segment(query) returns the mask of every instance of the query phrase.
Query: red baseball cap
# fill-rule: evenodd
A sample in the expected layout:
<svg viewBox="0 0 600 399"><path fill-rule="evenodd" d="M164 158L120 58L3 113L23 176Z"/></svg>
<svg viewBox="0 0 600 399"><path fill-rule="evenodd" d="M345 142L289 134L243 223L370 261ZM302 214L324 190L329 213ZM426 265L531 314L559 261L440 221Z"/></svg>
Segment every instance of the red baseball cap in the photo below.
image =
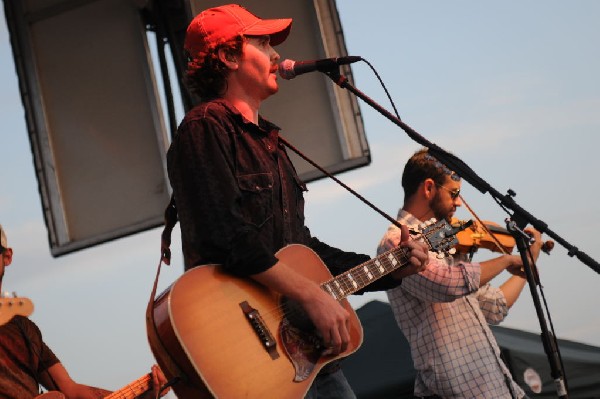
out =
<svg viewBox="0 0 600 399"><path fill-rule="evenodd" d="M219 44L231 39L240 34L253 36L270 35L270 44L274 46L282 43L287 37L290 31L292 22L292 18L280 19L260 19L238 4L230 4L204 10L192 20L187 29L184 47L190 57L195 58Z"/></svg>

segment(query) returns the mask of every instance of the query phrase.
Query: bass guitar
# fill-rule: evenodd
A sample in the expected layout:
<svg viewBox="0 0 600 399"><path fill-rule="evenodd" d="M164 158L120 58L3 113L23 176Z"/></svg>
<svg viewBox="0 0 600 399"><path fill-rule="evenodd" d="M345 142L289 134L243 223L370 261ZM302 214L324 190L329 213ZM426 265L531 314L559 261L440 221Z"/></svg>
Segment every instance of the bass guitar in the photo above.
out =
<svg viewBox="0 0 600 399"><path fill-rule="evenodd" d="M300 306L250 279L239 278L225 273L219 265L203 265L187 271L155 299L152 316L147 319L150 346L158 363L169 380L177 381L172 387L178 398L303 398L319 370L326 364L355 352L361 346L363 334L359 319L346 298L381 277L408 264L409 251L399 246L333 278L318 255L306 246L295 244L282 249L275 255L306 277L320 284L321 288L340 302L350 315L349 329L351 340L346 351L337 355L328 354L322 340ZM458 230L444 221L424 225L419 233L432 251L446 252L456 244L455 234Z"/></svg>
<svg viewBox="0 0 600 399"><path fill-rule="evenodd" d="M104 399L133 399L146 392L152 388L151 374L148 374L114 392L105 397ZM57 391L50 391L36 397L35 399L66 399L65 395Z"/></svg>

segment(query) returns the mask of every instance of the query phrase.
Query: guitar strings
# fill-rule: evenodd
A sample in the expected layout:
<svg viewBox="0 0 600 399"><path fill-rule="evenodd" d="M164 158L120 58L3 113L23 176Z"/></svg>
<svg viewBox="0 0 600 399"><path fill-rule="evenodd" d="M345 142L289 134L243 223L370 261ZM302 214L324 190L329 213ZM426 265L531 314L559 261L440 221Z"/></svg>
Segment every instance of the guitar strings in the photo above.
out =
<svg viewBox="0 0 600 399"><path fill-rule="evenodd" d="M145 392L149 389L149 382L151 378L150 374L146 375L116 391L110 394L103 399L107 399L128 398L133 398ZM130 393L125 392L130 390Z"/></svg>
<svg viewBox="0 0 600 399"><path fill-rule="evenodd" d="M408 254L408 250L402 247L397 247L387 251L376 258L358 265L320 284L321 288L337 300L340 301L376 280L409 263ZM294 306L288 302L280 300L274 308L260 311L261 317L264 321L278 321L284 316L291 318L297 317L305 314L304 310L298 306ZM333 284L335 287L326 288ZM379 265L375 262L379 259ZM399 263L394 265L394 261Z"/></svg>

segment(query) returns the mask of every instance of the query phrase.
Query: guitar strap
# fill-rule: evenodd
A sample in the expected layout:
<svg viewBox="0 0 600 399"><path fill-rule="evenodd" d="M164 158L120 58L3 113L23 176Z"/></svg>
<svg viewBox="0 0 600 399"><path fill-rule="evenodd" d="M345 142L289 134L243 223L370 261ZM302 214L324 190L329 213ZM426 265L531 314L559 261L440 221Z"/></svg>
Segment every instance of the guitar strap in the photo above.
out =
<svg viewBox="0 0 600 399"><path fill-rule="evenodd" d="M369 201L357 192L348 186L330 173L322 167L313 161L305 155L299 150L281 136L279 136L279 140L286 146L307 162L320 171L325 175L337 183L356 197L372 209L378 213L400 229L401 227L400 223L396 220Z"/></svg>
<svg viewBox="0 0 600 399"><path fill-rule="evenodd" d="M168 205L165 210L164 217L165 221L165 225L163 231L161 235L161 261L170 266L171 254L170 246L171 244L171 234L173 229L175 225L178 221L177 211L173 194L172 194Z"/></svg>
<svg viewBox="0 0 600 399"><path fill-rule="evenodd" d="M173 195L172 196L164 214L165 224L161 237L161 256L159 262L155 279L146 312L146 319L147 335L151 348L165 355L160 357L165 363L160 365L175 379L184 378L184 375L165 348L156 329L156 325L154 321L154 305L161 266L163 262L170 266L171 254L170 246L171 242L171 233L174 226L177 222L177 212ZM165 386L169 386L177 381L171 380Z"/></svg>

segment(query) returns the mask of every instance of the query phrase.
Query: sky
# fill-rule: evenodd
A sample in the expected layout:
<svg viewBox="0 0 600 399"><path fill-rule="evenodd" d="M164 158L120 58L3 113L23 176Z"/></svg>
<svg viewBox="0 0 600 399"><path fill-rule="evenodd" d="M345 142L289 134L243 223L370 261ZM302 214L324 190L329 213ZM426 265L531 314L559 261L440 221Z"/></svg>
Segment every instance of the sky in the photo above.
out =
<svg viewBox="0 0 600 399"><path fill-rule="evenodd" d="M362 57L374 65L386 85L404 121L423 136L459 157L499 192L516 191L515 202L548 225L549 230L598 261L600 250L595 238L600 220L598 170L600 163L597 150L600 144L600 27L600 2L593 0L562 1L540 0L494 2L375 0L369 2L337 0L348 53ZM111 389L118 388L146 373L154 361L146 339L144 313L156 271L160 228L56 258L50 253L15 70L3 14L0 10L0 113L2 153L0 160L0 221L16 254L4 280L3 289L31 299L36 307L31 317L41 328L44 338L77 381ZM557 337L600 346L600 310L597 299L598 273L557 245L550 255L542 254L538 262L544 297ZM311 232L322 240L343 249L375 255L376 245L390 223L332 182L323 180L308 184L306 216ZM399 128L360 101L366 133L372 155L372 164L337 176L390 215L395 216L403 200L399 179L405 160L420 147ZM502 325L538 333L541 327L527 287ZM482 219L502 224L507 216L489 195L463 183L463 196ZM366 63L353 64L355 86L385 107L391 109L383 90ZM160 291L182 275L180 241L175 230L173 267L163 267L159 287ZM355 309L370 300L387 300L384 292L350 298ZM499 254L480 249L475 260L485 260ZM492 283L497 286L509 277L503 272ZM456 214L463 219L472 218L464 208ZM294 54L282 54L282 58L294 58Z"/></svg>

